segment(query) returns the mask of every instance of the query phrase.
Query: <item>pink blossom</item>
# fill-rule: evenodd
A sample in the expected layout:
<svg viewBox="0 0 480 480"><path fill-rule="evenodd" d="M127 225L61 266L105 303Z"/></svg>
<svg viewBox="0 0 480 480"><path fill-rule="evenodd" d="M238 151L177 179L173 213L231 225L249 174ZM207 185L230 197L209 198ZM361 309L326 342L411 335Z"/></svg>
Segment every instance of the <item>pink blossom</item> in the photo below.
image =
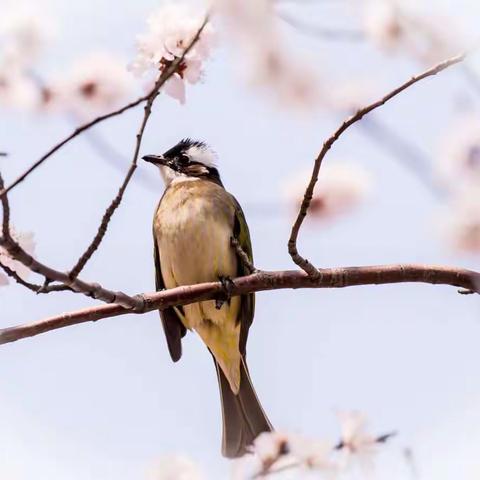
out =
<svg viewBox="0 0 480 480"><path fill-rule="evenodd" d="M19 109L32 109L39 105L40 99L39 91L37 86L30 77L26 76L23 72L13 68L0 68L0 106Z"/></svg>
<svg viewBox="0 0 480 480"><path fill-rule="evenodd" d="M357 165L345 163L338 163L334 161L322 167L310 206L307 218L322 220L330 220L355 208L369 193L371 184L370 175L363 169ZM285 186L285 194L288 201L297 211L303 199L304 193L310 179L311 172L305 172L296 177Z"/></svg>
<svg viewBox="0 0 480 480"><path fill-rule="evenodd" d="M437 170L439 175L446 185L452 190L462 187L465 182L469 182L473 179L480 183L480 121L477 114L469 114L457 120L455 124L449 127L448 133L441 145L439 155L440 160L437 166Z"/></svg>
<svg viewBox="0 0 480 480"><path fill-rule="evenodd" d="M205 13L201 14L190 7L177 2L165 4L150 15L147 21L148 31L137 37L137 58L129 65L130 70L139 75L149 71L157 73L162 71L166 68L177 58L181 57L197 33L205 18ZM191 84L195 84L202 78L203 64L210 56L215 42L215 37L212 25L208 23L204 28L198 40L185 57L184 61L179 66L177 71L165 85L165 93L185 104L185 79Z"/></svg>
<svg viewBox="0 0 480 480"><path fill-rule="evenodd" d="M17 5L9 10L4 8L0 17L0 44L2 45L0 63L9 67L22 68L29 67L38 57L45 46L52 37L55 30L52 20L43 12L31 5L27 8L23 8Z"/></svg>
<svg viewBox="0 0 480 480"><path fill-rule="evenodd" d="M452 248L461 252L473 254L480 254L480 185L477 180L472 182L455 192L453 197L449 204L443 213L440 224L444 238Z"/></svg>
<svg viewBox="0 0 480 480"><path fill-rule="evenodd" d="M90 117L106 113L120 106L133 93L133 79L126 69L125 62L106 52L99 52L88 55L74 63L69 71L52 83L50 87L48 102L45 106L53 110L70 112L78 116L83 120Z"/></svg>
<svg viewBox="0 0 480 480"><path fill-rule="evenodd" d="M460 28L452 24L452 20L448 17L435 14L425 15L407 8L402 0L369 0L365 2L364 17L365 32L372 42L387 52L406 53L423 63L429 64L437 62L458 53L464 46L465 41L459 33Z"/></svg>
<svg viewBox="0 0 480 480"><path fill-rule="evenodd" d="M204 478L196 464L189 458L182 455L174 454L170 455L167 455L160 459L150 473L149 480L201 480Z"/></svg>
<svg viewBox="0 0 480 480"><path fill-rule="evenodd" d="M319 100L318 88L319 82L316 73L306 59L299 57L298 52L290 51L279 30L272 0L216 0L212 3L226 24L226 30L230 36L240 58L239 70L251 85L267 94L276 104L301 110L310 110L318 104Z"/></svg>

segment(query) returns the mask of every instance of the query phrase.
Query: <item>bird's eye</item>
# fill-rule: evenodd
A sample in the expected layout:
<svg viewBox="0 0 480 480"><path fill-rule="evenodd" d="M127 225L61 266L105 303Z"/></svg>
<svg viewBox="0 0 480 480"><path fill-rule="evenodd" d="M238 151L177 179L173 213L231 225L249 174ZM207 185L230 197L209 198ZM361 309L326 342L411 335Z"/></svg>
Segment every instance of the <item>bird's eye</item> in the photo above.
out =
<svg viewBox="0 0 480 480"><path fill-rule="evenodd" d="M185 165L189 163L189 157L187 155L183 154L182 154L178 156L178 162L183 165Z"/></svg>

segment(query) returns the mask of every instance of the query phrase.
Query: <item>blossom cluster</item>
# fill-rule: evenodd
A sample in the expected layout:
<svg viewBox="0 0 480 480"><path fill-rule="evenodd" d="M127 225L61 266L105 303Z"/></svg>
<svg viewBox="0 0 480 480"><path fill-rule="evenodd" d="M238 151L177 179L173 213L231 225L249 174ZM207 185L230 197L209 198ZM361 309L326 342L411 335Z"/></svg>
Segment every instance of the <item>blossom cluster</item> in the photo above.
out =
<svg viewBox="0 0 480 480"><path fill-rule="evenodd" d="M480 117L476 114L470 113L461 118L450 127L450 131L442 145L441 152L439 153L438 174L440 181L447 190L449 197L448 204L442 215L442 225L444 236L451 246L460 251L471 253L480 253Z"/></svg>
<svg viewBox="0 0 480 480"><path fill-rule="evenodd" d="M184 105L186 98L185 80L191 84L197 83L202 77L204 63L210 56L215 40L215 34L212 26L209 22L203 29L198 39L188 52L186 51L196 36L205 19L205 15L186 5L182 4L167 3L151 14L147 20L147 32L137 37L137 56L130 66L131 71L140 75L150 71L160 74L177 59L184 57L176 71L165 84L164 91Z"/></svg>
<svg viewBox="0 0 480 480"><path fill-rule="evenodd" d="M378 436L368 433L366 417L358 411L339 412L338 417L340 424L340 439L336 442L311 438L299 434L277 431L260 434L255 440L250 452L233 463L232 480L243 480L253 478L265 478L277 473L290 472L295 475L288 478L300 478L309 473L316 473L318 478L334 479L343 473L354 470L367 474L373 472L375 456L380 452L380 446L393 436L392 434ZM152 472L151 480L201 480L205 478L201 471L189 458L177 455L168 455L161 459Z"/></svg>

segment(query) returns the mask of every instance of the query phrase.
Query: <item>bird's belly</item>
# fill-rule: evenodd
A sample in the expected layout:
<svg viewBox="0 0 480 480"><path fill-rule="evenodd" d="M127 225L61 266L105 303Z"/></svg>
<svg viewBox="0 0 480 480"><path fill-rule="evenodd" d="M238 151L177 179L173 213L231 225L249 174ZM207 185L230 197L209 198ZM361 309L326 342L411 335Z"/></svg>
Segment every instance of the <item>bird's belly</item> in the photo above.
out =
<svg viewBox="0 0 480 480"><path fill-rule="evenodd" d="M230 242L233 228L225 221L220 221L211 212L197 211L191 205L188 212L178 211L174 218L170 221L161 225L161 234L158 241L162 274L166 288L214 281L218 281L219 277L235 277L237 269L237 259ZM239 307L239 298L234 298L229 304L225 304L220 310L216 310L214 301L201 302L183 307L185 314L184 322L186 327L196 329L206 320L215 324L225 326L230 323L234 328Z"/></svg>

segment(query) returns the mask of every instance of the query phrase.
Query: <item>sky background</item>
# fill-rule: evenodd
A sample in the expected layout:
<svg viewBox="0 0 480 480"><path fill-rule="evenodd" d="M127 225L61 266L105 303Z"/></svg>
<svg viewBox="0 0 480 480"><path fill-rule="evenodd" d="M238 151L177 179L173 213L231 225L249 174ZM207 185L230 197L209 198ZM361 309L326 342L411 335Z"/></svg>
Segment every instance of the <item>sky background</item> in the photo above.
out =
<svg viewBox="0 0 480 480"><path fill-rule="evenodd" d="M256 390L275 427L323 438L338 438L337 410L359 409L370 418L373 432L399 431L386 452L391 478L409 478L402 463L402 449L412 449L421 479L479 478L480 462L475 446L480 444L480 381L479 374L480 303L476 296L461 296L451 287L407 284L328 290L266 292L258 294L255 321L249 337L248 360ZM224 478L231 465L220 457L221 419L216 377L210 356L194 333L184 339L184 358L176 365L170 361L157 312L139 316L130 315L56 331L0 347L0 477L6 479L93 480L104 479L129 480L144 478L163 454L186 453L200 464L208 478ZM244 207L252 236L257 267L268 270L293 268L286 248L293 212L284 206L283 191L287 179L310 167L325 138L336 128L342 116L323 110L300 116L270 103L239 79L230 49L221 47L208 65L204 82L188 89L186 107L163 95L157 99L140 154L163 152L185 135L207 141L216 149L225 186ZM325 162L348 160L368 169L373 179L371 196L356 212L330 225L307 223L300 234L300 251L319 267L408 262L437 263L479 268L478 258L454 254L440 240L435 226L442 204L389 154L355 127L343 136ZM77 138L11 193L12 218L16 228L35 232L38 259L66 271L92 239L104 211L120 185L128 160L112 168L83 138ZM81 276L132 294L154 290L151 219L163 187L160 176L148 165L141 164L99 250ZM47 75L65 67L75 58L98 49L116 52L129 61L133 58L135 35L143 30L146 15L159 3L153 0L82 0L38 0L35 7L57 18L60 32L41 63L41 72ZM442 141L459 110L478 107L480 97L470 90L458 67L419 83L373 115L412 141L434 160ZM378 97L424 68L409 59L382 54L365 43L330 42L305 36L285 27L292 49L307 56L325 80L324 89L348 79L367 84ZM0 146L11 154L0 162L7 181L11 180L72 129L71 121L60 116L0 111ZM15 285L0 290L2 328L95 304L83 296L67 293L37 296ZM294 3L287 9L297 16L324 26L356 26L360 20L339 1ZM139 108L94 129L128 159L132 152L142 112ZM426 1L427 8L441 9L464 25L466 31L478 22L479 9L475 1ZM15 2L0 0L2 9Z"/></svg>

